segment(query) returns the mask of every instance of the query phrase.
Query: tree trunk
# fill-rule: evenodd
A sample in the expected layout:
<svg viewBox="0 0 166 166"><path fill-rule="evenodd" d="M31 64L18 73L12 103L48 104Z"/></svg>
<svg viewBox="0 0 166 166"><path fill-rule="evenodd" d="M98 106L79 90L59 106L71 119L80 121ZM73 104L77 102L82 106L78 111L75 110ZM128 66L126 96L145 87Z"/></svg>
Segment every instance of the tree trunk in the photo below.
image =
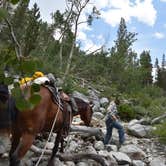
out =
<svg viewBox="0 0 166 166"><path fill-rule="evenodd" d="M62 72L62 62L63 58L62 60L63 47L63 41L60 46L59 55L60 63L59 67L61 72Z"/></svg>
<svg viewBox="0 0 166 166"><path fill-rule="evenodd" d="M73 56L74 49L75 41L75 39L72 44L72 45L69 56L68 60L67 65L63 79L63 82L66 78L66 77L69 73L70 68Z"/></svg>
<svg viewBox="0 0 166 166"><path fill-rule="evenodd" d="M90 127L82 126L73 126L72 124L70 131L73 132L79 132L84 134L85 136L87 134L89 136L95 136L97 140L98 139L100 140L103 139L104 135L101 129L99 128Z"/></svg>

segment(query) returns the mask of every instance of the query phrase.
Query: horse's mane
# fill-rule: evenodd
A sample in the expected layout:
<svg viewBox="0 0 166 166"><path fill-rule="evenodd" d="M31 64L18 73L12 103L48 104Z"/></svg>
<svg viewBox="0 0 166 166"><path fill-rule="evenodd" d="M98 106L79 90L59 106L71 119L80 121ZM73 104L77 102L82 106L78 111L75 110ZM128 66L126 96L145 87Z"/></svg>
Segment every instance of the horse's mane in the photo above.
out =
<svg viewBox="0 0 166 166"><path fill-rule="evenodd" d="M83 100L79 98L75 97L74 98L77 104L78 108L79 110L79 108L86 109L89 104Z"/></svg>

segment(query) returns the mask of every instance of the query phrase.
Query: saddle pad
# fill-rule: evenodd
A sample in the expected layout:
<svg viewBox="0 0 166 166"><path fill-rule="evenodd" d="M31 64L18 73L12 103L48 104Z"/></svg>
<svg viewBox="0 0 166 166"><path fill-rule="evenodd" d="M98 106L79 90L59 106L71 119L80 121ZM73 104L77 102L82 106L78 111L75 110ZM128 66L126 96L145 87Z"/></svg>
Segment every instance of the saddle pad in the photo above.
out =
<svg viewBox="0 0 166 166"><path fill-rule="evenodd" d="M38 85L45 84L46 82L50 82L50 80L45 76L37 78L34 80L33 79L33 83L40 84Z"/></svg>

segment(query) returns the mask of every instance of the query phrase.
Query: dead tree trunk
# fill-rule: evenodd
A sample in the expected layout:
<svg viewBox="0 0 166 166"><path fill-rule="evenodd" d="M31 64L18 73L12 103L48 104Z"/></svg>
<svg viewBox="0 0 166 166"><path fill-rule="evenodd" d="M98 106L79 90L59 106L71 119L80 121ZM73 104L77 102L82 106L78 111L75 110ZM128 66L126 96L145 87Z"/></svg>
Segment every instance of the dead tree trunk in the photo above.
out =
<svg viewBox="0 0 166 166"><path fill-rule="evenodd" d="M72 124L70 131L73 132L79 132L85 134L83 135L87 134L89 136L95 136L96 138L97 139L101 139L99 140L103 139L104 134L103 133L101 129L99 128L90 127L82 126L73 126Z"/></svg>

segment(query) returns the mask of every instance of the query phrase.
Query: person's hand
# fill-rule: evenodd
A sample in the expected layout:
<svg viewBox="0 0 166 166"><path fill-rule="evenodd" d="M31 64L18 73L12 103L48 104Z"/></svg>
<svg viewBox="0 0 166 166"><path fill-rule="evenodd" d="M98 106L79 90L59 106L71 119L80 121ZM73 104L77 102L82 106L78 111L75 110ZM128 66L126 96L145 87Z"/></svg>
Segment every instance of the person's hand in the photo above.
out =
<svg viewBox="0 0 166 166"><path fill-rule="evenodd" d="M110 116L112 117L113 121L116 121L117 119L115 115Z"/></svg>

